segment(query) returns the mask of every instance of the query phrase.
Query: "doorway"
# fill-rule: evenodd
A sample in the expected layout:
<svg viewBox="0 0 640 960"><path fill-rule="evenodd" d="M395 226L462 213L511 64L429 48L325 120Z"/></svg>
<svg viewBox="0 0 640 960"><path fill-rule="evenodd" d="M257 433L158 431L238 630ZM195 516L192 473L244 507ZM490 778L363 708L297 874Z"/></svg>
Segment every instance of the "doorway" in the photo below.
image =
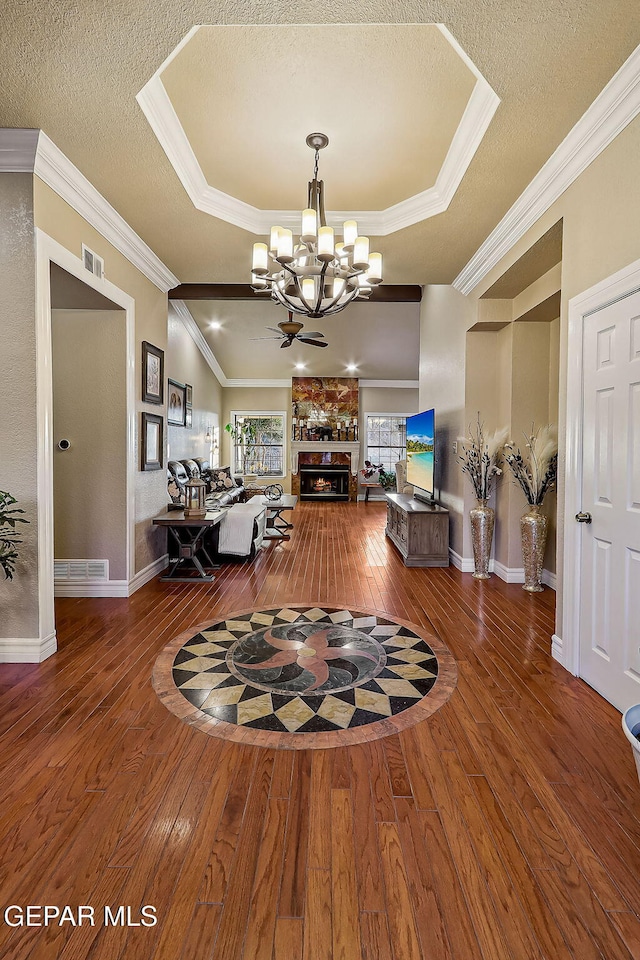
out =
<svg viewBox="0 0 640 960"><path fill-rule="evenodd" d="M568 403L567 442L563 640L568 644L565 664L622 712L640 699L640 431L640 261L569 303L569 357Z"/></svg>

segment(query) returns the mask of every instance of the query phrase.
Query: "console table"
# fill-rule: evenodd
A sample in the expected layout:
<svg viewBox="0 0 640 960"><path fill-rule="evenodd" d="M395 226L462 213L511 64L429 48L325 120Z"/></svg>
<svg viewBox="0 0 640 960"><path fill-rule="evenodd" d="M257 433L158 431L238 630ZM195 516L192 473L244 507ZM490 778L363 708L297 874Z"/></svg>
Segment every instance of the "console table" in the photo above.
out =
<svg viewBox="0 0 640 960"><path fill-rule="evenodd" d="M297 503L298 497L294 495L282 494L278 500L270 500L266 497L262 497L262 501L267 508L266 517L266 527L264 535L264 539L289 540L290 536L287 531L293 528L293 524L286 521L282 515L283 511L293 510Z"/></svg>
<svg viewBox="0 0 640 960"><path fill-rule="evenodd" d="M211 559L204 545L204 538L209 529L222 521L227 513L221 509L209 512L203 517L185 517L184 511L166 511L153 519L154 525L165 526L168 531L168 546L170 571L159 579L163 581L184 582L212 582L214 577L206 573L200 558L204 561L205 566L212 568L216 566ZM195 568L196 576L192 575Z"/></svg>
<svg viewBox="0 0 640 960"><path fill-rule="evenodd" d="M398 549L403 558L405 566L449 566L449 512L444 507L424 503L404 494L386 494L387 508L387 523L385 533Z"/></svg>

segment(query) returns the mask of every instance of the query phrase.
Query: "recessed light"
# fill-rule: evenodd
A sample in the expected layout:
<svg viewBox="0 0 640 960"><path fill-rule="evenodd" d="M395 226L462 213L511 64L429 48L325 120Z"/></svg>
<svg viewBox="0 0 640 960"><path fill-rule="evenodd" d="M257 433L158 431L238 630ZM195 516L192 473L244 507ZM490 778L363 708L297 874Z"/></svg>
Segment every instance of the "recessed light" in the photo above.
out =
<svg viewBox="0 0 640 960"><path fill-rule="evenodd" d="M357 370L357 365L352 363L349 363L346 368L348 372L353 372Z"/></svg>
<svg viewBox="0 0 640 960"><path fill-rule="evenodd" d="M299 362L295 364L295 369L300 370L306 369L305 368L305 364L301 362Z"/></svg>
<svg viewBox="0 0 640 960"><path fill-rule="evenodd" d="M221 329L221 323L217 321L212 321L210 324L210 329L214 330L218 330Z"/></svg>

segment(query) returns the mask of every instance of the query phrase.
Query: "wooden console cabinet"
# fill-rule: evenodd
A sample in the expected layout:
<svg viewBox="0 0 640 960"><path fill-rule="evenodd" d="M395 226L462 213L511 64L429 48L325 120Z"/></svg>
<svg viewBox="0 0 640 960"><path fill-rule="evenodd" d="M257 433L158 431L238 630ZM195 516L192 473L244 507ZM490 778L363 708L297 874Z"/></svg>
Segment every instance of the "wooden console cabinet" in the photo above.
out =
<svg viewBox="0 0 640 960"><path fill-rule="evenodd" d="M449 512L443 507L427 504L403 494L387 494L387 523L385 533L398 549L402 556L405 566L449 566Z"/></svg>

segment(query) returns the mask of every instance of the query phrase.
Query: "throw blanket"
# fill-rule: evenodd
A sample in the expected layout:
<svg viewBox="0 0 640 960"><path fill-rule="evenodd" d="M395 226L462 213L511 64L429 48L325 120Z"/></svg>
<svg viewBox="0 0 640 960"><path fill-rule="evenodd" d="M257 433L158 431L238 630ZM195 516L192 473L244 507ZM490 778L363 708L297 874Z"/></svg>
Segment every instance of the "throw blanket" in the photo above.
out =
<svg viewBox="0 0 640 960"><path fill-rule="evenodd" d="M226 511L226 517L221 521L218 545L218 551L223 554L246 556L250 555L253 538L254 521L267 509L264 503L256 502L257 498L253 498L247 502L236 504Z"/></svg>

